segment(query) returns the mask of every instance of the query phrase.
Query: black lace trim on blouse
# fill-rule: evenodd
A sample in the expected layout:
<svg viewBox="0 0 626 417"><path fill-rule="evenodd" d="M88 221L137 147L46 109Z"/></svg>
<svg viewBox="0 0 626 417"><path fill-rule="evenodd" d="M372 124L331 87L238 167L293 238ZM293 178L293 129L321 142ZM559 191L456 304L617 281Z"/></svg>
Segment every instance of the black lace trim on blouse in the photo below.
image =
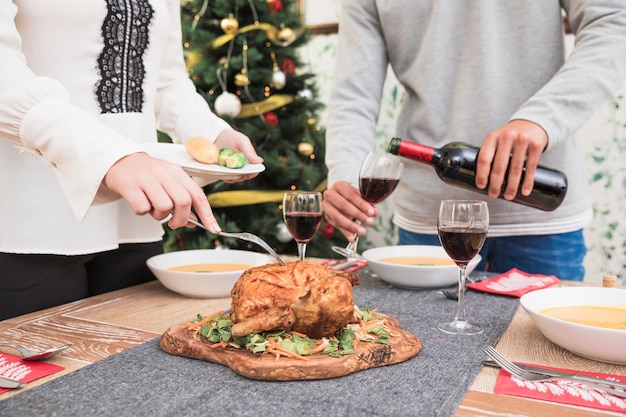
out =
<svg viewBox="0 0 626 417"><path fill-rule="evenodd" d="M104 44L103 50L98 59L98 65L100 77L96 87L97 99L100 105L102 113L142 112L143 92L142 88L145 74L144 63L142 57L149 44L149 27L154 11L148 0L106 0L108 12L102 26L102 33Z"/></svg>

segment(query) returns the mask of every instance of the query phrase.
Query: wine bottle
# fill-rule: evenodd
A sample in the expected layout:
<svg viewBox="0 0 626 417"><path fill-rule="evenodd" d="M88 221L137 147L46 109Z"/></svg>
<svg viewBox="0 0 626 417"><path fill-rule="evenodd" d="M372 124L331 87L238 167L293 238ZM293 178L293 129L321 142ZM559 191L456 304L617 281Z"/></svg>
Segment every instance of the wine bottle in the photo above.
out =
<svg viewBox="0 0 626 417"><path fill-rule="evenodd" d="M479 148L462 142L451 142L440 148L435 148L415 143L399 138L392 138L387 149L389 153L430 165L435 169L439 177L446 183L484 194L488 194L487 189L480 189L475 186L476 162ZM545 167L537 166L535 174L533 190L527 197L518 192L512 201L527 206L546 211L551 211L557 208L564 199L567 189L567 178L562 172ZM506 177L499 198L502 198L503 192L506 187ZM522 172L522 182L524 177Z"/></svg>

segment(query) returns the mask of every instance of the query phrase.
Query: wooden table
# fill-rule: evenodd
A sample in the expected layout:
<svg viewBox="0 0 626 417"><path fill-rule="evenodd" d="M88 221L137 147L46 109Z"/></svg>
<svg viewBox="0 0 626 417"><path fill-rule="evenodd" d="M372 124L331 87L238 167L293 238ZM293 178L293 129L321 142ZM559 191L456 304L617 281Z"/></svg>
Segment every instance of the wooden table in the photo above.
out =
<svg viewBox="0 0 626 417"><path fill-rule="evenodd" d="M229 308L231 299L190 299L168 291L155 281L14 318L0 322L1 338L43 348L71 342L73 346L47 361L64 366L65 370L30 383L25 388L10 391L0 395L2 400L90 364L160 336L171 325L190 320L189 312L210 312ZM588 416L624 415L525 399L516 397L493 394L497 373L497 369L485 367L478 376L456 412L456 416L520 416L551 417L565 415L573 417ZM520 308L497 346L498 350L513 360L576 369L626 375L626 366L614 365L588 360L566 352L551 343L541 335L524 310ZM5 348L0 348L8 353L15 353Z"/></svg>

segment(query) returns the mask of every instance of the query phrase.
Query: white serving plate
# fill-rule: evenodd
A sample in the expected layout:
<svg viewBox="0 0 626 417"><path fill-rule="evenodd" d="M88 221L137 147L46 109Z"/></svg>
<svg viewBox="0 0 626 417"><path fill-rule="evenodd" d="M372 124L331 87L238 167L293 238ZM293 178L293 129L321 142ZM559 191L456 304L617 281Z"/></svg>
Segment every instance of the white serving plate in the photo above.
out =
<svg viewBox="0 0 626 417"><path fill-rule="evenodd" d="M520 300L521 305L528 313L537 327L545 337L554 343L575 354L591 359L604 362L626 365L626 330L610 329L574 323L547 316L540 312L546 308L564 306L608 306L626 308L626 289L595 287L552 287L531 292L522 296Z"/></svg>
<svg viewBox="0 0 626 417"><path fill-rule="evenodd" d="M263 172L266 167L262 164L247 164L241 168L229 168L215 164L203 164L193 159L188 153L183 144L163 143L151 143L144 146L149 155L161 159L180 165L189 175L196 177L214 180L233 180L245 175Z"/></svg>
<svg viewBox="0 0 626 417"><path fill-rule="evenodd" d="M373 248L364 251L362 255L368 262L369 268L384 281L396 287L408 289L418 289L441 288L453 285L458 282L458 269L456 265L426 266L418 266L394 264L378 261L383 258L413 256L436 257L450 259L443 247L431 245L398 245ZM478 254L468 265L466 271L468 275L473 271L482 258Z"/></svg>

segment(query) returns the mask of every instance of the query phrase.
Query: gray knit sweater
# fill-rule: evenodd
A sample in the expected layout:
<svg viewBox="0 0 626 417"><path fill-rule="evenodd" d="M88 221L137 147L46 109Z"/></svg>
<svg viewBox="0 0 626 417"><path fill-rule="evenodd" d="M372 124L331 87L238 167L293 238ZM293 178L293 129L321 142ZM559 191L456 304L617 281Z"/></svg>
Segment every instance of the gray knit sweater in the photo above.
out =
<svg viewBox="0 0 626 417"><path fill-rule="evenodd" d="M489 201L490 219L490 236L560 233L581 229L591 219L591 205L584 168L584 156L578 140L593 141L593 137L577 138L575 133L626 78L626 0L342 0L334 86L329 106L326 158L330 184L342 179L356 184L360 161L374 143L383 85L389 64L407 92L397 123L397 136L435 147L454 141L464 141L479 147L487 134L512 119L532 120L548 132L549 144L539 164L563 171L568 176L569 188L563 204L554 212L543 212L499 199L494 199L442 183L430 166L408 161L401 183L393 196L396 224L411 231L436 234L436 210L442 198L480 198ZM565 62L562 10L566 12L577 40L574 50Z"/></svg>

